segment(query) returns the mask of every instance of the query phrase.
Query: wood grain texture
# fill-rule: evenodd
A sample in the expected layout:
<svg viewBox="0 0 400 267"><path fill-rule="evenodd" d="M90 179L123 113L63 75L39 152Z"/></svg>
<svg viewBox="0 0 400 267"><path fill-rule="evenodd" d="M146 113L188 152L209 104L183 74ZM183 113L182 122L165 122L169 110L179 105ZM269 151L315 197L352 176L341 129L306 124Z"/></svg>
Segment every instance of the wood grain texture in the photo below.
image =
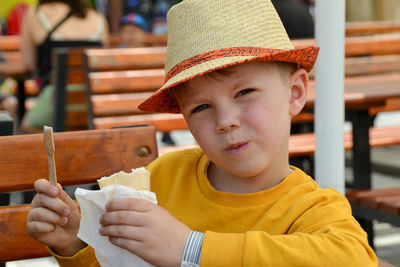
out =
<svg viewBox="0 0 400 267"><path fill-rule="evenodd" d="M98 49L87 49L85 54L86 54L87 65L90 70L95 71L125 70L146 69L164 68L166 53L166 47L142 47L138 48L120 48Z"/></svg>
<svg viewBox="0 0 400 267"><path fill-rule="evenodd" d="M19 205L17 206L0 207L0 234L1 238L0 247L0 262L41 257L50 256L44 245L29 236L26 230L27 215L31 205Z"/></svg>
<svg viewBox="0 0 400 267"><path fill-rule="evenodd" d="M133 168L145 166L157 157L158 153L154 127L140 127L113 129L54 133L56 163L59 181L63 186L95 183L98 178L118 172L122 170L128 172ZM0 186L0 192L17 191L21 190L32 189L34 180L47 177L47 154L44 148L42 134L10 136L0 137L0 171L1 175ZM43 245L31 238L26 231L26 223L30 205L0 207L0 262L48 256L49 254ZM143 149L149 152L149 154L143 153Z"/></svg>
<svg viewBox="0 0 400 267"><path fill-rule="evenodd" d="M158 156L154 127L140 127L138 128L114 129L54 133L55 152L58 180L63 186L90 183L95 183L98 178L121 170L129 171L133 168L145 166ZM5 192L32 189L35 180L41 178L47 178L47 155L44 149L42 133L29 135L0 137L0 171L1 175L0 192ZM136 155L137 150L144 146L148 147L152 153L148 156L143 158Z"/></svg>

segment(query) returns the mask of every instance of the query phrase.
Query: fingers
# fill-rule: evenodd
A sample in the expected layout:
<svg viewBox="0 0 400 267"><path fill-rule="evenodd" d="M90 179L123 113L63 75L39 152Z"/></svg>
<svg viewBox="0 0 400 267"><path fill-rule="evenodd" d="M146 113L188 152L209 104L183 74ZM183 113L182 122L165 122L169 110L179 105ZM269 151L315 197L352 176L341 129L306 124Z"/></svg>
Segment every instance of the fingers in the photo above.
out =
<svg viewBox="0 0 400 267"><path fill-rule="evenodd" d="M48 209L39 207L40 208L33 209L28 215L28 222L39 221L54 225L54 224L65 225L68 221L67 217L60 216L60 215Z"/></svg>
<svg viewBox="0 0 400 267"><path fill-rule="evenodd" d="M44 194L52 197L56 197L58 194L58 188L56 187L47 180L45 179L38 179L40 180L36 180L34 184L34 188L37 192L38 193Z"/></svg>
<svg viewBox="0 0 400 267"><path fill-rule="evenodd" d="M55 225L50 223L38 221L32 221L27 224L27 231L31 236L35 237L41 234L48 233L54 231L56 227Z"/></svg>
<svg viewBox="0 0 400 267"><path fill-rule="evenodd" d="M109 201L106 205L106 210L107 212L112 211L125 210L129 210L133 211L142 212L148 211L151 207L155 205L149 201L143 199L129 198L124 198L122 199L114 199Z"/></svg>
<svg viewBox="0 0 400 267"><path fill-rule="evenodd" d="M144 245L140 242L140 241L128 239L127 238L115 237L109 237L110 242L117 246L118 246L134 253L138 255L139 256L137 252L140 251L140 247Z"/></svg>
<svg viewBox="0 0 400 267"><path fill-rule="evenodd" d="M71 197L64 191L59 183L57 183L57 186L59 194L58 193L59 198L63 201L72 209L78 208L77 207L77 205Z"/></svg>
<svg viewBox="0 0 400 267"><path fill-rule="evenodd" d="M100 219L100 224L104 226L111 225L126 225L139 226L143 226L145 221L144 215L140 213L136 212L128 211L111 211L113 212L108 212L103 215Z"/></svg>
<svg viewBox="0 0 400 267"><path fill-rule="evenodd" d="M31 210L42 207L53 211L57 213L61 216L67 216L69 215L71 210L69 206L63 201L60 198L56 197L52 197L43 193L38 193L32 201Z"/></svg>
<svg viewBox="0 0 400 267"><path fill-rule="evenodd" d="M117 238L121 238L133 240L138 241L143 241L145 236L144 237L145 233L141 227L132 226L128 225L111 225L109 226L101 227L99 231L99 233L103 236L107 236Z"/></svg>

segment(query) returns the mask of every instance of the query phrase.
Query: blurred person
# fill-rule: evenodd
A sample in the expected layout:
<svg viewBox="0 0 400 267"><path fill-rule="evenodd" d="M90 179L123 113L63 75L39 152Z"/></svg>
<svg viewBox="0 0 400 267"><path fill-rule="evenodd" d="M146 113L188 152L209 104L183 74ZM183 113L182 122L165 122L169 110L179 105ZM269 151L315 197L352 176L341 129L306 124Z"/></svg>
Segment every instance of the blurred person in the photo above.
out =
<svg viewBox="0 0 400 267"><path fill-rule="evenodd" d="M145 38L149 31L148 25L144 17L139 14L134 13L130 13L122 17L120 22L120 26L121 42L120 47L138 47L145 46Z"/></svg>
<svg viewBox="0 0 400 267"><path fill-rule="evenodd" d="M121 37L121 41L120 47L139 47L146 46L145 38L148 38L151 33L149 31L149 27L144 17L139 14L135 13L129 13L121 18L120 25ZM161 140L164 144L175 145L175 141L172 138L169 132L163 132Z"/></svg>
<svg viewBox="0 0 400 267"><path fill-rule="evenodd" d="M8 77L1 81L0 88L0 110L3 110L7 111L13 120L16 121L17 117L17 100L14 96L17 86L17 82L13 79ZM0 68L1 70L2 66L7 67L6 63L4 62L0 62Z"/></svg>
<svg viewBox="0 0 400 267"><path fill-rule="evenodd" d="M308 7L303 1L295 0L271 0L274 6L280 17L290 39L309 38L314 38L314 23L313 18L308 9Z"/></svg>
<svg viewBox="0 0 400 267"><path fill-rule="evenodd" d="M89 0L39 0L38 6L29 8L23 20L21 39L21 50L23 58L23 63L26 69L34 72L39 87L41 92L34 107L26 113L22 122L22 130L28 132L42 131L43 125L52 125L52 99L54 88L50 86L51 60L53 49L59 47L81 47L108 44L109 36L108 24L104 16L92 9ZM76 87L82 87L82 85L76 85Z"/></svg>

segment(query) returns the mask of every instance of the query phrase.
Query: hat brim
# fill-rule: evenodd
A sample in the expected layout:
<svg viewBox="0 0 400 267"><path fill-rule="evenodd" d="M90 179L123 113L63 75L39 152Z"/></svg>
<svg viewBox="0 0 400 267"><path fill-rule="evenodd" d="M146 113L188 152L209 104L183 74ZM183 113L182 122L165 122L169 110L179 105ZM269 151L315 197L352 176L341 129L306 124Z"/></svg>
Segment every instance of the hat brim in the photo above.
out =
<svg viewBox="0 0 400 267"><path fill-rule="evenodd" d="M180 113L179 105L171 95L169 91L174 87L180 84L213 71L248 62L264 61L271 62L284 62L297 64L308 72L312 70L318 55L319 47L311 46L309 47L287 50L263 48L230 48L204 53L180 63L169 71L166 76L166 82L158 91L143 102L138 108L144 111L163 113Z"/></svg>

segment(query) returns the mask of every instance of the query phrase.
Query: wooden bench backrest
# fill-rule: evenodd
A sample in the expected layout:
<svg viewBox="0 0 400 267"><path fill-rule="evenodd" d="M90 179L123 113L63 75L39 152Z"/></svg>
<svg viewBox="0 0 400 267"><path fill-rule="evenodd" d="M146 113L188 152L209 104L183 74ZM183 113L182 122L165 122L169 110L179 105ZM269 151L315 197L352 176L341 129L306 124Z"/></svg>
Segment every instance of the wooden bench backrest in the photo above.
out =
<svg viewBox="0 0 400 267"><path fill-rule="evenodd" d="M399 33L385 34L379 34L368 36L361 36L345 37L345 72L346 80L352 76L358 76L363 79L368 79L374 77L383 81L390 79L392 73L400 73L400 31ZM398 110L400 109L400 100L395 101L391 101L390 105L383 104L383 106L375 108L370 111L371 115L376 114L378 112ZM303 47L316 44L314 39L304 39L302 40L294 40L293 43L295 47ZM312 71L310 74L311 80L315 74ZM382 74L386 75L388 76L382 76Z"/></svg>
<svg viewBox="0 0 400 267"><path fill-rule="evenodd" d="M56 169L58 181L64 186L96 183L96 179L122 170L128 172L133 168L145 166L157 157L158 153L154 127L134 127L128 128L54 133ZM32 189L34 181L39 178L48 178L47 155L44 147L42 134L25 135L0 137L0 171L1 175L0 186L0 192L5 192ZM0 262L30 258L47 256L48 254L43 245L32 239L26 232L26 217L30 205L21 205L0 207Z"/></svg>
<svg viewBox="0 0 400 267"><path fill-rule="evenodd" d="M20 37L18 36L10 36L0 35L0 51L19 51L20 49Z"/></svg>
<svg viewBox="0 0 400 267"><path fill-rule="evenodd" d="M347 22L346 25L345 31L347 36L367 35L376 34L389 33L396 32L400 32L400 24L399 22L391 21L368 21L366 22Z"/></svg>
<svg viewBox="0 0 400 267"><path fill-rule="evenodd" d="M345 76L364 75L375 74L400 71L400 33L398 34L389 34L381 35L363 36L345 37ZM298 48L316 44L314 39L299 39L293 41L294 46Z"/></svg>
<svg viewBox="0 0 400 267"><path fill-rule="evenodd" d="M145 114L136 107L164 84L164 68L166 47L147 47L145 48L94 49L86 49L85 54L87 69L87 76L89 107L89 115L88 119L89 127L94 129L114 127L124 125L145 123L150 125L154 125L159 130L164 131L168 131L180 129L188 129L182 115L162 114Z"/></svg>
<svg viewBox="0 0 400 267"><path fill-rule="evenodd" d="M166 52L166 47L141 47L139 48L113 48L87 49L85 53L87 61L87 65L90 71L104 71L127 70L160 69L164 68Z"/></svg>
<svg viewBox="0 0 400 267"><path fill-rule="evenodd" d="M85 85L85 74L83 54L84 47L76 47L74 48L58 48L54 50L53 57L53 61L52 82L55 86L54 101L53 126L55 131L59 132L67 130L80 130L87 129L86 95L86 90L67 91L66 87L69 84L79 84L83 86ZM67 109L67 105L75 105L75 109Z"/></svg>
<svg viewBox="0 0 400 267"><path fill-rule="evenodd" d="M400 33L396 34L387 34L367 36L363 36L345 37L345 57L359 56L380 55L396 54L400 54ZM307 46L311 45L315 45L315 39L298 39L292 41L294 46L298 48Z"/></svg>
<svg viewBox="0 0 400 267"><path fill-rule="evenodd" d="M167 34L161 34L163 35L150 33L149 32L144 35L142 40L143 46L149 47L162 46L166 46L167 44L168 38ZM113 33L110 35L109 46L112 47L119 47L124 44L123 43L122 38L120 33Z"/></svg>

